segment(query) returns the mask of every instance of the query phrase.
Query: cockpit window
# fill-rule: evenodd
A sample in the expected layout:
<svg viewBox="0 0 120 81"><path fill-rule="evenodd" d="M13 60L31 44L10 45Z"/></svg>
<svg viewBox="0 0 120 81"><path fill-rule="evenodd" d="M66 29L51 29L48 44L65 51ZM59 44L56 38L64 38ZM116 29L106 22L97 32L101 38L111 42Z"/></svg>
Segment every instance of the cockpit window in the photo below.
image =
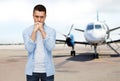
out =
<svg viewBox="0 0 120 81"><path fill-rule="evenodd" d="M87 26L87 30L92 30L94 28L93 24L91 24Z"/></svg>
<svg viewBox="0 0 120 81"><path fill-rule="evenodd" d="M101 25L95 25L95 29L101 29L102 28Z"/></svg>

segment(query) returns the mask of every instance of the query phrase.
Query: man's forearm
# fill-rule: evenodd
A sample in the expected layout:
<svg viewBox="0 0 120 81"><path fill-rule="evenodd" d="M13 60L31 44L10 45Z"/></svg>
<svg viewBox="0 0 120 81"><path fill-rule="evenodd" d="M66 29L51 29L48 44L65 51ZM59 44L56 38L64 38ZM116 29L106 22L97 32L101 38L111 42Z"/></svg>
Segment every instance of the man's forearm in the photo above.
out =
<svg viewBox="0 0 120 81"><path fill-rule="evenodd" d="M46 37L46 33L43 29L42 31L40 31L43 39L47 38Z"/></svg>
<svg viewBox="0 0 120 81"><path fill-rule="evenodd" d="M34 42L36 39L36 32L34 30L31 35L31 38Z"/></svg>

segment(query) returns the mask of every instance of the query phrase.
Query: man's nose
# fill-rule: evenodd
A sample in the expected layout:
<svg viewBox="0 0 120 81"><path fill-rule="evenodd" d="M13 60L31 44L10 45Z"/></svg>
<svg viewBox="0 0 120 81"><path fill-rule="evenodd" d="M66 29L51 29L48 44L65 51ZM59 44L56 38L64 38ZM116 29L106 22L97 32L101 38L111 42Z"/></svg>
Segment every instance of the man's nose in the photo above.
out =
<svg viewBox="0 0 120 81"><path fill-rule="evenodd" d="M38 22L41 22L41 18L38 18Z"/></svg>

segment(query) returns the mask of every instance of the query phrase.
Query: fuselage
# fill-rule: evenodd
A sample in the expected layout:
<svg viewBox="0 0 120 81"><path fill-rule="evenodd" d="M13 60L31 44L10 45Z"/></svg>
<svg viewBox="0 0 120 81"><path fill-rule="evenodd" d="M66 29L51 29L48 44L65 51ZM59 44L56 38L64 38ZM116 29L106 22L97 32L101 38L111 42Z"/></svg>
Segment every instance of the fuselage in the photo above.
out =
<svg viewBox="0 0 120 81"><path fill-rule="evenodd" d="M92 23L89 23L86 28L84 34L86 41L87 41L91 44L103 44L101 43L105 42L106 39L109 38L109 30L108 26L104 23L100 22L96 22Z"/></svg>

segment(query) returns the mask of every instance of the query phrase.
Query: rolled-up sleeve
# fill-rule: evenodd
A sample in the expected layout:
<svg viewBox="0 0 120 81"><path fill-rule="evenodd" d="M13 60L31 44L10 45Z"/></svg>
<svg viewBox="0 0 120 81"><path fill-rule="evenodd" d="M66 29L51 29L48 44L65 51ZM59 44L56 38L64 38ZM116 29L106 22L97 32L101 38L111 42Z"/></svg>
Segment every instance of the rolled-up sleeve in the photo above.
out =
<svg viewBox="0 0 120 81"><path fill-rule="evenodd" d="M33 41L32 40L30 37L29 33L31 32L25 30L23 33L23 37L25 48L29 53L33 52L36 46L35 42Z"/></svg>

